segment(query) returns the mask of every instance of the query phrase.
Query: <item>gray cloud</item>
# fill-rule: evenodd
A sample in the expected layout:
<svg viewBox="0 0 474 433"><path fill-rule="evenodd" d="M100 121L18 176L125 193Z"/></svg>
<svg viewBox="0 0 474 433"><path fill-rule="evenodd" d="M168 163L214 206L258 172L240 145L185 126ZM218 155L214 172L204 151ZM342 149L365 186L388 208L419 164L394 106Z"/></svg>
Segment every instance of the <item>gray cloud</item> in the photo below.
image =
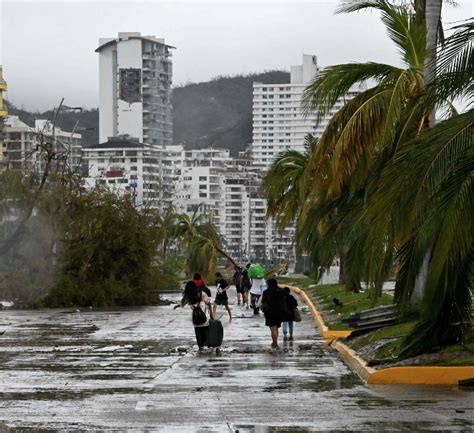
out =
<svg viewBox="0 0 474 433"><path fill-rule="evenodd" d="M29 109L51 109L64 95L67 105L98 106L98 55L94 53L99 37L113 37L120 31L136 31L165 38L166 42L178 48L174 53L174 85L190 82L205 81L219 75L229 75L274 69L288 69L291 64L299 64L302 53L317 54L321 66L352 61L374 61L395 63L398 59L395 49L388 39L376 13L369 12L347 15L334 15L337 1L320 1L206 2L196 1L174 2L155 1L127 2L78 2L4 1L0 7L1 30L0 63L9 86L8 99L17 105L23 105ZM444 11L444 23L467 18L472 15L473 0L463 0L457 8L446 5Z"/></svg>

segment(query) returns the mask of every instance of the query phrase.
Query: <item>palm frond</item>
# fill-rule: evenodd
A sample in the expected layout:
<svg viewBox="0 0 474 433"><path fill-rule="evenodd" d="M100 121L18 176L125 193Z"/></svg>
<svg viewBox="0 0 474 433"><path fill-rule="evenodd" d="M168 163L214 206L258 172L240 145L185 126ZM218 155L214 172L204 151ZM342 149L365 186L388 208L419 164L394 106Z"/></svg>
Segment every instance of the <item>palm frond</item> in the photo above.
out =
<svg viewBox="0 0 474 433"><path fill-rule="evenodd" d="M316 123L320 123L331 111L339 100L346 97L349 90L356 85L368 80L373 80L378 83L397 73L399 69L390 65L371 62L365 63L353 63L330 66L322 70L305 89L303 100L304 113L308 114L314 112L316 115Z"/></svg>
<svg viewBox="0 0 474 433"><path fill-rule="evenodd" d="M369 9L375 9L380 11L382 15L382 19L387 29L388 35L398 48L406 65L422 71L425 58L426 32L424 22L421 18L409 11L407 7L403 6L395 6L384 0L380 1L358 2L344 3L337 9L337 13L347 13Z"/></svg>

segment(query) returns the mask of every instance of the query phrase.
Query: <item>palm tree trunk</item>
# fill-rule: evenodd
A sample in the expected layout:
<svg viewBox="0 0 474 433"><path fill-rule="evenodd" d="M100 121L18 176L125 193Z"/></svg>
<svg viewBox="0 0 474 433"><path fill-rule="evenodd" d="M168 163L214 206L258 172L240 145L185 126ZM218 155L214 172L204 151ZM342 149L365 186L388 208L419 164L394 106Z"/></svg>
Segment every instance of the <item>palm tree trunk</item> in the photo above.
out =
<svg viewBox="0 0 474 433"><path fill-rule="evenodd" d="M426 47L427 53L424 68L424 73L425 85L431 83L436 77L436 64L437 54L438 36L440 29L441 18L442 0L423 0L418 2L423 4L424 8L420 7L419 13L424 9L426 28ZM431 248L426 253L421 267L416 279L414 287L412 300L415 305L422 299L428 273L428 267L431 257ZM433 127L436 121L434 108L430 117L429 126Z"/></svg>
<svg viewBox="0 0 474 433"><path fill-rule="evenodd" d="M436 61L437 57L438 35L440 31L442 0L426 0L425 9L426 37L426 47L427 53L424 68L424 73L425 85L430 83L436 78ZM430 127L434 126L435 120L435 113L433 109L430 122Z"/></svg>
<svg viewBox="0 0 474 433"><path fill-rule="evenodd" d="M238 265L234 260L233 258L229 256L226 252L222 250L219 246L215 245L215 248L217 252L229 260L234 266L238 266Z"/></svg>

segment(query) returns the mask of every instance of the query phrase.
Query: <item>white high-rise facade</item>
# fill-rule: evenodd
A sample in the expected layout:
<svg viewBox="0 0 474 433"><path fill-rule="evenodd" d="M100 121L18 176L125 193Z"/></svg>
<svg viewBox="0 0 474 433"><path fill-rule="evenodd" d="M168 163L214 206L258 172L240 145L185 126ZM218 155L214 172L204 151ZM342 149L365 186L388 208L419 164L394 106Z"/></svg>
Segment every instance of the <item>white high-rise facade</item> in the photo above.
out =
<svg viewBox="0 0 474 433"><path fill-rule="evenodd" d="M129 32L118 34L118 38L100 38L99 46L95 51L99 53L99 129L100 143L106 143L109 137L129 136L146 144L155 146L172 145L171 91L172 73L171 52L172 46L165 44L164 39L160 39L153 36L143 36L139 33Z"/></svg>
<svg viewBox="0 0 474 433"><path fill-rule="evenodd" d="M319 70L317 63L317 57L313 55L303 55L303 65L291 66L290 83L272 84L253 83L253 141L251 147L251 152L254 164L267 168L277 155L289 149L303 152L306 135L311 134L316 137L320 137L326 128L328 121L344 104L344 99L350 99L359 93L363 86L357 86L350 90L345 97L336 103L329 115L317 125L314 114L304 115L303 98L305 89L316 76Z"/></svg>
<svg viewBox="0 0 474 433"><path fill-rule="evenodd" d="M343 105L347 99L351 99L364 89L363 85L354 87L342 98L338 101L326 118L317 124L314 114L304 115L303 98L305 89L317 75L319 71L316 55L303 55L303 64L291 67L290 83L272 84L253 83L253 140L250 147L250 152L253 166L260 168L260 179L277 156L281 153L291 149L301 152L305 150L305 138L309 133L318 138L322 135L330 119ZM295 259L294 245L295 225L288 226L281 234L276 228L274 222L270 219L266 219L263 225L260 220L261 202L258 207L255 203L254 212L250 212L250 226L254 228L249 237L249 245L250 258L254 254L258 257L262 257L259 252L263 250L266 259L275 260L286 260L290 262L290 268ZM266 199L262 198L265 211L267 207ZM264 239L264 248L262 249L262 239Z"/></svg>
<svg viewBox="0 0 474 433"><path fill-rule="evenodd" d="M303 55L303 65L291 67L291 83L271 84L253 83L253 128L252 157L256 165L268 167L278 154L289 149L304 151L304 138L309 133L316 133L317 129L313 115L306 118L303 114L302 100L305 88L318 71L317 60L316 56Z"/></svg>

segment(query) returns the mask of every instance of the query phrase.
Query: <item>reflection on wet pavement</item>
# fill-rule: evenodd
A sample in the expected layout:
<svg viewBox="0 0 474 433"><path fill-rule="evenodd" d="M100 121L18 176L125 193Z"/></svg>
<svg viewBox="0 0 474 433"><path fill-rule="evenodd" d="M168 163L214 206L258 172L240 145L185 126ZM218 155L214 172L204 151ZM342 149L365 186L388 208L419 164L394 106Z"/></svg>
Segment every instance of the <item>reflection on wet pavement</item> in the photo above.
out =
<svg viewBox="0 0 474 433"><path fill-rule="evenodd" d="M247 310L233 307L240 317L229 323L226 316L222 317L225 330L225 343L222 353L196 351L189 310L173 310L172 306L75 312L60 310L25 311L0 311L0 331L6 331L0 338L0 432L3 426L20 428L24 431L121 430L140 430L180 432L256 432L375 431L470 431L473 427L472 393L455 388L417 387L368 387L340 361L337 355L324 349L308 315L295 328L296 341L282 344L280 351L272 352L269 347L270 339L262 317L252 317Z"/></svg>

